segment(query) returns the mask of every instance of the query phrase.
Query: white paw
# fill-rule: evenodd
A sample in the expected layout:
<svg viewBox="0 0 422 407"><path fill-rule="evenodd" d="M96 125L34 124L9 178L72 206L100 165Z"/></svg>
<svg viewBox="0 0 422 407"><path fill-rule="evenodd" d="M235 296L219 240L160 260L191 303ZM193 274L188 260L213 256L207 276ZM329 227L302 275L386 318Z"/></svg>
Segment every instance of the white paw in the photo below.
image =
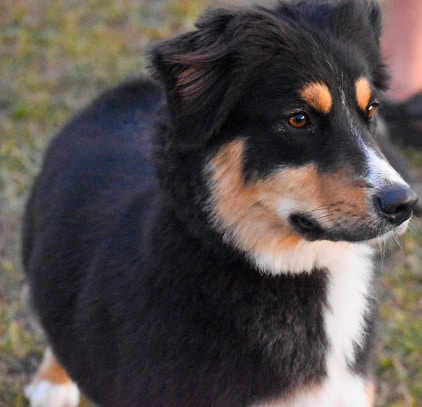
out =
<svg viewBox="0 0 422 407"><path fill-rule="evenodd" d="M76 384L72 383L64 384L57 384L44 380L28 385L25 389L25 395L28 399L31 407L77 407L80 402L80 394Z"/></svg>

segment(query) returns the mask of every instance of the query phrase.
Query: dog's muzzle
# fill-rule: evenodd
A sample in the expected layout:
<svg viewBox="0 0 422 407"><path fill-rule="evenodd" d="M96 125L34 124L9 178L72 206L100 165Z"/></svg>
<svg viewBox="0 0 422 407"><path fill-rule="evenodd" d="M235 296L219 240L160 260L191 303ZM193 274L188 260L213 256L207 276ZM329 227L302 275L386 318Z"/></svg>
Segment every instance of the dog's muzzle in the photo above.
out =
<svg viewBox="0 0 422 407"><path fill-rule="evenodd" d="M383 236L387 236L389 232L396 231L400 234L405 230L405 226L400 229L400 226L409 220L418 201L418 197L414 191L405 183L395 183L381 186L374 191L371 198L372 202L371 209L366 216L357 221L358 217L349 211L342 214L339 210L332 211L337 215L337 220L333 221L331 225L324 224L320 219L325 220L326 216L314 217L311 212L294 213L289 216L290 224L296 232L309 241L320 240L343 241L362 241L376 239Z"/></svg>

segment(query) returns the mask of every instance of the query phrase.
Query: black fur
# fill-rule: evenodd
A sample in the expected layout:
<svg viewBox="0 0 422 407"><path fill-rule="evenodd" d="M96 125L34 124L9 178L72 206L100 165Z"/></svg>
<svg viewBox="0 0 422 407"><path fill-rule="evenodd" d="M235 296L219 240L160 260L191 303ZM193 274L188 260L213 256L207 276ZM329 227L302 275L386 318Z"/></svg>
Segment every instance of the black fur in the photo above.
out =
<svg viewBox="0 0 422 407"><path fill-rule="evenodd" d="M336 169L341 156L362 173L360 154L346 136L341 146L334 136L343 125L339 116L330 131L327 124L308 132L326 131L327 142L322 143L318 137L304 146L304 135L293 135L274 125L291 112L284 107L297 100L296 88L310 80L332 81L332 77L343 75L353 83L362 75L372 78L377 93L385 88L386 74L379 54L380 14L377 4L362 1L326 3L307 1L296 4L281 4L275 9L218 10L207 13L198 23L197 30L156 45L151 54L152 68L159 83L146 79L124 84L102 96L60 132L50 147L28 204L24 226L23 256L37 311L56 355L87 396L101 406L208 407L239 407L286 394L324 379L327 344L322 318L327 288L327 270L315 270L310 274L270 276L259 273L240 251L223 241L221 234L211 224L205 206L209 195L203 166L219 148L240 135L249 141L245 165L245 179L264 178L277 164L300 165L314 160L322 172ZM357 356L354 368L362 377L370 374L370 343ZM367 139L371 142L371 124L364 124ZM366 121L355 111L358 123Z"/></svg>

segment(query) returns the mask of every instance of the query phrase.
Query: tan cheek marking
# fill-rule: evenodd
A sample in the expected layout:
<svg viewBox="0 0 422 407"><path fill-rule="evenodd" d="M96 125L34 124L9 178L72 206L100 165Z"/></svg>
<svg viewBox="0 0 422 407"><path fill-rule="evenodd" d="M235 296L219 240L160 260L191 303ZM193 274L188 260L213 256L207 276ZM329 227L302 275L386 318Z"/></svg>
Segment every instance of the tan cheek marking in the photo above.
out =
<svg viewBox="0 0 422 407"><path fill-rule="evenodd" d="M359 106L361 110L366 111L367 109L372 96L371 86L369 81L367 78L361 77L363 78L358 79L355 84L356 98L358 105Z"/></svg>
<svg viewBox="0 0 422 407"><path fill-rule="evenodd" d="M348 174L347 170L342 170L335 173L330 173L318 176L320 179L318 199L322 204L328 208L329 212L328 218L333 224L340 223L351 225L355 224L357 219L362 219L368 216L369 209L366 192L366 188L352 182L352 176Z"/></svg>
<svg viewBox="0 0 422 407"><path fill-rule="evenodd" d="M51 350L47 349L45 353L43 361L38 370L34 379L35 383L44 380L57 384L68 384L72 382L70 378L67 373L57 360Z"/></svg>
<svg viewBox="0 0 422 407"><path fill-rule="evenodd" d="M350 177L345 170L336 173L320 174L314 165L293 169L283 169L265 179L261 179L250 184L245 184L242 169L244 141L236 140L221 150L210 163L210 169L212 198L211 205L216 224L226 235L229 240L233 241L242 249L255 254L264 253L275 253L294 248L302 239L278 213L284 200L297 205L299 211L316 210L313 215L326 227L331 227L341 223L352 227L356 220L367 216L368 208L365 188L353 184Z"/></svg>
<svg viewBox="0 0 422 407"><path fill-rule="evenodd" d="M244 145L244 141L238 140L228 145L212 160L210 165L212 182L211 186L214 201L212 205L218 226L226 232L227 238L234 240L242 249L255 253L265 251L282 251L296 245L302 239L290 227L281 220L274 209L269 207L273 198L271 192L271 186L264 181L258 181L249 185L244 184L242 172L242 161Z"/></svg>
<svg viewBox="0 0 422 407"><path fill-rule="evenodd" d="M343 170L333 173L321 174L314 165L309 165L299 169L281 171L267 183L272 186L269 189L268 195L272 194L274 196L268 198L269 201L276 201L278 196L282 194L283 196L296 202L300 205L300 210L309 211L310 216L316 218L324 228L336 227L340 224L353 226L357 219L365 218L368 214L369 209L366 194L366 189L352 182L352 177L348 174L347 170Z"/></svg>
<svg viewBox="0 0 422 407"><path fill-rule="evenodd" d="M332 107L332 96L327 86L321 83L316 82L308 84L304 87L300 93L300 95L309 105L318 110L324 113L329 113Z"/></svg>

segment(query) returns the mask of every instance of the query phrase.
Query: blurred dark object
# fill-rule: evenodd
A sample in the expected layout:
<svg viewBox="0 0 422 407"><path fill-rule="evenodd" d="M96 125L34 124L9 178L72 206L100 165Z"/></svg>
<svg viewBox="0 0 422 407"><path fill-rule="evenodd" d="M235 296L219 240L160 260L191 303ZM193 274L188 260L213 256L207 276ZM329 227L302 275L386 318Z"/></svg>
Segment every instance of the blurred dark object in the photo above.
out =
<svg viewBox="0 0 422 407"><path fill-rule="evenodd" d="M381 113L387 124L391 140L394 142L422 148L422 91L407 100L399 103L388 101L384 101Z"/></svg>
<svg viewBox="0 0 422 407"><path fill-rule="evenodd" d="M410 165L403 153L399 151L396 145L401 146L409 146L417 148L422 148L422 91L403 102L383 101L381 112L382 117L378 122L376 138L384 154L393 166L416 191L422 199L422 184L415 171ZM421 198L417 207L417 212L420 213L422 209L422 200Z"/></svg>

